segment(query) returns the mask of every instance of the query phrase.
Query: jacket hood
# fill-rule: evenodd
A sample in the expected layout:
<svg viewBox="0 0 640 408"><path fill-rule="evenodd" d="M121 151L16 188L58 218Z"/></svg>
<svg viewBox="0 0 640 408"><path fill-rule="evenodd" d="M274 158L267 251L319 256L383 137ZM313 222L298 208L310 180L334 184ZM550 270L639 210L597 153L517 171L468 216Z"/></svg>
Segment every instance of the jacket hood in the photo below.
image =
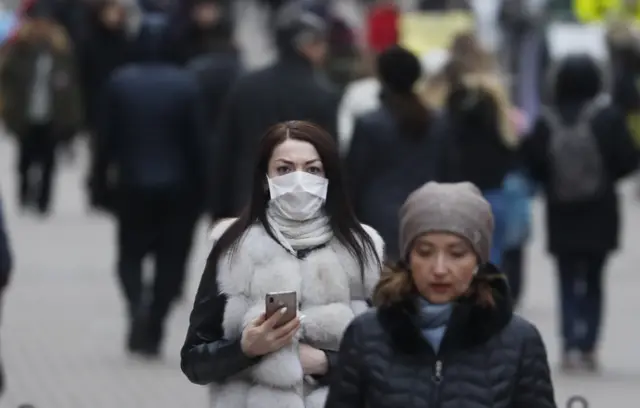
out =
<svg viewBox="0 0 640 408"><path fill-rule="evenodd" d="M513 316L513 304L506 278L494 265L489 263L484 265L474 279L480 279L490 284L493 294L495 305L491 306L482 305L478 296L473 294L458 299L454 308L443 343L448 342L447 347L460 348L469 348L485 342L508 325ZM390 335L396 346L404 350L411 351L426 346L420 331L414 324L414 316L418 311L417 302L413 299L387 306L378 307L378 317L383 327Z"/></svg>
<svg viewBox="0 0 640 408"><path fill-rule="evenodd" d="M557 62L549 71L547 79L547 85L548 99L552 104L556 105L568 103L583 103L593 99L600 94L608 91L610 87L608 75L606 71L595 59L588 55L584 54L579 54L566 57Z"/></svg>

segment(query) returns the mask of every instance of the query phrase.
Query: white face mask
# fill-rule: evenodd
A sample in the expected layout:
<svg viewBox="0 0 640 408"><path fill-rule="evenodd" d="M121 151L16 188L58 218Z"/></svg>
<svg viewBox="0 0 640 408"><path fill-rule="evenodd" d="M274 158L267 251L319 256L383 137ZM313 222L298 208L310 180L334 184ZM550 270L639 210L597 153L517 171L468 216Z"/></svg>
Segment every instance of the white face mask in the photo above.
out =
<svg viewBox="0 0 640 408"><path fill-rule="evenodd" d="M299 171L294 172L272 178L267 177L270 195L272 204L279 215L287 219L298 221L305 221L317 215L322 208L325 202L328 189L328 181L326 178Z"/></svg>

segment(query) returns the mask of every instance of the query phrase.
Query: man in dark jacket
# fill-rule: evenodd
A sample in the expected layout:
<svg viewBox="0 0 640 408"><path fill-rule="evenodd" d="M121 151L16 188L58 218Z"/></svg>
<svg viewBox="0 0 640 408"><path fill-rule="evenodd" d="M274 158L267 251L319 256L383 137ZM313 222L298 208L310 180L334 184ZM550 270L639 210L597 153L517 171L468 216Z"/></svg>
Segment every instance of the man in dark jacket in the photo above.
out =
<svg viewBox="0 0 640 408"><path fill-rule="evenodd" d="M300 5L292 4L281 9L278 17L276 39L281 58L273 65L240 78L230 92L227 106L221 117L222 121L215 137L214 160L217 169L214 173L216 180L214 187L217 198L214 210L216 217L235 216L248 200L253 162L259 138L271 126L279 122L290 120L306 120L316 123L335 136L337 113L340 95L317 70L323 63L326 52L326 31L324 22L313 13L305 12Z"/></svg>
<svg viewBox="0 0 640 408"><path fill-rule="evenodd" d="M221 17L219 20L213 21L203 30L210 34L207 44L207 52L192 59L188 64L188 69L193 72L198 79L200 86L209 127L213 129L229 92L235 82L242 72L243 68L239 51L233 42L233 26Z"/></svg>
<svg viewBox="0 0 640 408"><path fill-rule="evenodd" d="M98 131L96 154L91 180L93 202L98 205L108 190L113 189L108 180L111 166L117 175L117 204L114 208L118 223L118 271L123 291L127 301L131 325L128 348L131 352L154 356L158 354L165 319L172 303L180 293L185 277L186 264L192 243L194 228L204 205L207 152L198 86L192 75L163 61L161 28L154 30L153 25L148 25L141 32L136 47L139 60L116 71L107 86L101 125ZM154 256L156 268L150 303L146 302L145 289L142 280L142 261L148 255Z"/></svg>
<svg viewBox="0 0 640 408"><path fill-rule="evenodd" d="M8 284L13 265L12 255L9 240L5 223L1 198L0 200L0 298ZM4 389L4 375L1 364L0 367L0 396Z"/></svg>

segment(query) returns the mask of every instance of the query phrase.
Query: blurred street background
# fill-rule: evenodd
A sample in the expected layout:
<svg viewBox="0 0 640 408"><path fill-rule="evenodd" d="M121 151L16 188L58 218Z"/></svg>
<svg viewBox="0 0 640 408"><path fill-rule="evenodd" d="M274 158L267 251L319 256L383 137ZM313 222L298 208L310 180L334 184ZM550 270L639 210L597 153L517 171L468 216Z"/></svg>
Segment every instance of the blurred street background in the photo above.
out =
<svg viewBox="0 0 640 408"><path fill-rule="evenodd" d="M190 384L180 370L180 350L186 331L191 304L210 246L206 236L206 223L201 221L196 230L189 270L187 291L169 317L162 359L151 361L130 358L125 352L126 313L115 275L115 225L111 216L91 210L85 192L87 172L91 165L90 148L85 140L76 141L72 150L61 152L52 204L56 211L48 218L27 215L16 198L18 187L15 175L17 149L13 139L5 131L0 140L0 184L7 227L15 260L10 286L3 296L0 348L6 377L5 393L0 400L0 408L13 408L28 402L38 408L195 408L207 406L206 388ZM620 185L623 226L620 249L612 258L605 274L605 316L599 355L601 372L569 375L558 369L562 348L559 335L558 288L556 267L547 253L542 198L533 199L533 231L527 248L525 282L519 312L537 324L543 335L553 367L558 405L562 406L573 395L585 396L592 408L634 407L640 400L640 295L640 204L637 184L634 176ZM240 0L233 4L236 24L235 32L245 63L253 69L269 64L276 56L265 9L248 0ZM554 50L586 50L596 56L601 54L600 44L588 41L594 35L605 35L598 22L586 28L572 20L563 34L554 30ZM499 0L478 0L473 4L479 38L488 49L499 50L501 42L496 16ZM365 6L356 1L340 0L339 12L356 31L364 31L366 25ZM407 0L400 3L401 10L413 10L418 2ZM5 10L15 10L18 1L3 0ZM570 34L580 27L586 30L584 36Z"/></svg>

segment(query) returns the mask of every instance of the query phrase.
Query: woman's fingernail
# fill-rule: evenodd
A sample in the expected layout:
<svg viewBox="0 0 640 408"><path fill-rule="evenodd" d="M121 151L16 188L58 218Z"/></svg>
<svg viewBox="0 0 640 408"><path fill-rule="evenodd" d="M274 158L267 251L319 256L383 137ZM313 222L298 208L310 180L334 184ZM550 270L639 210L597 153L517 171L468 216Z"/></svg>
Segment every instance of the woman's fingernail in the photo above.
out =
<svg viewBox="0 0 640 408"><path fill-rule="evenodd" d="M304 315L299 315L299 320L302 321L304 320L306 316Z"/></svg>
<svg viewBox="0 0 640 408"><path fill-rule="evenodd" d="M281 314L285 314L287 312L287 308L285 307L283 308L281 308L280 311Z"/></svg>

